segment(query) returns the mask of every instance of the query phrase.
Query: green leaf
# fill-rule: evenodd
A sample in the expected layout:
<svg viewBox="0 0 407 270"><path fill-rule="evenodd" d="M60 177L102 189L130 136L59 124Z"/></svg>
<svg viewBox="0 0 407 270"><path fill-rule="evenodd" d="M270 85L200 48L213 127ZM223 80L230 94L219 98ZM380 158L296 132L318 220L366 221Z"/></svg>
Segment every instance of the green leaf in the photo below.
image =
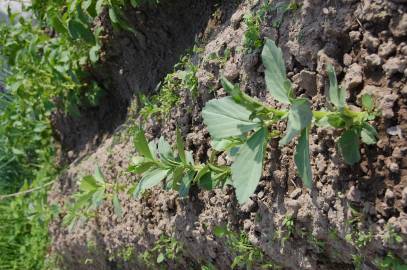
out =
<svg viewBox="0 0 407 270"><path fill-rule="evenodd" d="M301 178L304 184L307 188L311 189L312 185L312 172L310 163L309 142L309 128L306 128L302 130L296 149L295 158L294 156L295 163L297 167L298 174Z"/></svg>
<svg viewBox="0 0 407 270"><path fill-rule="evenodd" d="M109 13L110 21L111 19L112 23L117 24L119 23L119 19L117 14L116 13L115 9L112 7L110 7L108 13Z"/></svg>
<svg viewBox="0 0 407 270"><path fill-rule="evenodd" d="M81 180L79 184L79 189L84 192L89 192L93 191L99 187L99 186L94 177L89 175L88 176L84 176Z"/></svg>
<svg viewBox="0 0 407 270"><path fill-rule="evenodd" d="M261 128L254 133L240 149L231 168L232 176L232 182L236 192L236 196L240 205L247 201L254 192L262 175L262 169L267 132L266 128Z"/></svg>
<svg viewBox="0 0 407 270"><path fill-rule="evenodd" d="M215 227L213 232L216 237L223 237L228 234L228 231L226 227L224 226L217 226Z"/></svg>
<svg viewBox="0 0 407 270"><path fill-rule="evenodd" d="M374 108L374 102L372 96L368 94L364 94L363 96L362 94L361 100L363 109L368 112L372 112Z"/></svg>
<svg viewBox="0 0 407 270"><path fill-rule="evenodd" d="M189 191L192 181L194 178L195 173L194 171L190 171L185 174L184 175L181 180L181 184L179 190L179 194L181 198L187 197L189 193Z"/></svg>
<svg viewBox="0 0 407 270"><path fill-rule="evenodd" d="M157 260L156 260L158 264L162 263L165 259L165 257L163 253L161 253L157 256Z"/></svg>
<svg viewBox="0 0 407 270"><path fill-rule="evenodd" d="M214 187L214 185L212 177L212 172L207 172L201 176L198 183L200 188L204 189L205 190L212 190Z"/></svg>
<svg viewBox="0 0 407 270"><path fill-rule="evenodd" d="M104 184L105 182L105 178L99 166L97 166L95 170L94 175L93 175L95 179L98 183Z"/></svg>
<svg viewBox="0 0 407 270"><path fill-rule="evenodd" d="M167 159L173 159L172 151L171 147L167 141L161 136L159 140L157 145L158 147L158 151L160 155L160 157Z"/></svg>
<svg viewBox="0 0 407 270"><path fill-rule="evenodd" d="M156 170L149 171L145 174L137 185L137 186L133 194L134 198L139 198L142 193L146 190L151 188L159 184L167 175L169 170L155 169Z"/></svg>
<svg viewBox="0 0 407 270"><path fill-rule="evenodd" d="M76 19L72 19L68 21L68 29L69 33L72 38L73 39L77 39L81 38L87 42L90 43L95 43L95 38L92 31L88 27L78 20Z"/></svg>
<svg viewBox="0 0 407 270"><path fill-rule="evenodd" d="M50 23L51 25L55 30L57 32L60 34L64 34L67 33L67 29L63 23L59 15L53 14L50 18Z"/></svg>
<svg viewBox="0 0 407 270"><path fill-rule="evenodd" d="M97 45L92 46L89 51L89 58L92 63L95 63L99 61L99 53L101 48L99 44L95 44Z"/></svg>
<svg viewBox="0 0 407 270"><path fill-rule="evenodd" d="M330 125L335 128L344 128L346 126L346 122L343 118L342 115L334 114L327 116L327 120Z"/></svg>
<svg viewBox="0 0 407 270"><path fill-rule="evenodd" d="M137 8L139 6L140 2L140 0L130 0L130 2L133 8Z"/></svg>
<svg viewBox="0 0 407 270"><path fill-rule="evenodd" d="M220 139L229 137L242 135L261 126L260 119L250 119L251 112L244 107L236 103L235 102L232 97L224 97L224 98L213 100L207 102L202 112L204 123L207 125L210 135L216 139Z"/></svg>
<svg viewBox="0 0 407 270"><path fill-rule="evenodd" d="M343 132L339 140L338 141L338 147L341 154L347 164L352 165L356 163L360 160L359 143L359 135L356 129L350 129Z"/></svg>
<svg viewBox="0 0 407 270"><path fill-rule="evenodd" d="M178 191L180 187L181 180L184 174L184 172L185 170L183 166L179 166L173 170L172 177L172 189L176 190Z"/></svg>
<svg viewBox="0 0 407 270"><path fill-rule="evenodd" d="M296 136L305 128L309 126L311 122L313 117L309 102L307 99L296 99L292 101L292 105L291 109L288 114L288 121L286 133L284 137L280 140L279 145L280 147L285 145L288 143Z"/></svg>
<svg viewBox="0 0 407 270"><path fill-rule="evenodd" d="M345 90L338 86L335 70L332 65L328 65L327 70L329 81L330 86L329 87L329 93L328 97L331 103L340 111L345 107Z"/></svg>
<svg viewBox="0 0 407 270"><path fill-rule="evenodd" d="M113 206L114 208L114 212L116 216L121 218L123 215L123 211L117 194L114 194L112 200Z"/></svg>
<svg viewBox="0 0 407 270"><path fill-rule="evenodd" d="M131 173L137 174L141 174L147 171L152 168L152 167L157 166L155 162L150 161L146 161L136 165L130 165L127 171Z"/></svg>
<svg viewBox="0 0 407 270"><path fill-rule="evenodd" d="M376 144L378 136L378 134L375 128L369 124L368 123L364 123L360 134L361 138L364 143L369 145Z"/></svg>
<svg viewBox="0 0 407 270"><path fill-rule="evenodd" d="M263 63L265 67L265 77L267 88L271 95L277 100L283 103L289 104L292 97L292 93L291 84L289 80L287 80L286 73L285 63L283 58L281 49L277 47L275 43L271 39L266 39L265 46L263 47L262 56Z"/></svg>
<svg viewBox="0 0 407 270"><path fill-rule="evenodd" d="M180 133L180 131L177 127L176 134L176 142L179 158L180 156L181 161L185 164L187 163L185 152L185 148L184 146L183 139Z"/></svg>
<svg viewBox="0 0 407 270"><path fill-rule="evenodd" d="M139 129L135 132L135 135L133 139L134 145L136 149L139 153L145 157L150 159L153 160L154 158L151 152L143 130Z"/></svg>

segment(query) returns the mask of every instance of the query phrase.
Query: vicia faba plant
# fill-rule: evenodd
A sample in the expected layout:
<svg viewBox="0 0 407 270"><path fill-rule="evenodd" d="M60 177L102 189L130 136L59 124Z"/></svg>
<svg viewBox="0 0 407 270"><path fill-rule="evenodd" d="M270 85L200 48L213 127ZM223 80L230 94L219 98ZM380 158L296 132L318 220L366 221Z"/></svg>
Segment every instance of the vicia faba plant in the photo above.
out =
<svg viewBox="0 0 407 270"><path fill-rule="evenodd" d="M135 198L139 198L145 190L157 185L165 180L164 185L165 189L170 189L177 190L181 197L186 197L189 193L190 186L195 184L204 189L209 190L223 185L230 178L230 169L226 166L219 166L212 162L213 157L207 164L195 164L191 151L186 151L179 130L177 130L176 143L176 151L174 151L166 140L162 137L156 142L152 141L148 143L142 130L138 129L135 133L134 140L134 144L140 156L134 157L131 165L128 170L129 172L141 175L141 179L131 191Z"/></svg>
<svg viewBox="0 0 407 270"><path fill-rule="evenodd" d="M231 182L235 189L237 198L240 203L245 203L254 192L262 175L265 152L267 141L280 136L280 132L272 128L280 121L287 121L287 128L279 143L280 148L298 137L298 141L294 158L298 173L306 187L311 188L312 184L312 172L310 162L309 135L312 124L324 127L341 129L342 133L337 143L339 151L347 164L352 165L360 160L359 146L361 141L366 144L376 144L377 134L376 129L367 122L375 118L374 103L371 97L367 95L362 97L362 103L363 111L355 111L350 109L345 102L345 91L338 84L333 66L328 66L328 74L330 83L328 98L330 102L329 110L323 111L312 111L308 99L295 97L291 82L287 79L285 66L281 51L272 40L266 40L262 53L262 58L265 69L265 79L268 91L276 100L289 106L289 110L281 110L271 107L256 100L242 92L239 88L223 78L222 83L225 90L230 96L209 101L203 110L204 121L216 145L226 146L222 150L228 150L234 160L231 169Z"/></svg>

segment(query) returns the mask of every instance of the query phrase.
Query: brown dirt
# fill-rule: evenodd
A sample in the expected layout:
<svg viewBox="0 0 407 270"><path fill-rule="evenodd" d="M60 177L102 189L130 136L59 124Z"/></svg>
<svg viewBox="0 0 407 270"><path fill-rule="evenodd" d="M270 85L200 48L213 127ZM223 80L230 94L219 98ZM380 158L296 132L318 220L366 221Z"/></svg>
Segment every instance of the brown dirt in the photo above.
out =
<svg viewBox="0 0 407 270"><path fill-rule="evenodd" d="M112 206L106 203L97 211L97 215L78 231L68 232L57 219L50 228L53 239L52 252L60 255L67 269L146 269L136 259L125 263L121 258L108 259L111 255L129 246L138 254L152 247L161 234L173 236L185 245L185 251L177 265L168 262L164 269L201 269L197 266L210 262L218 269L230 269L231 254L223 240L215 237L212 231L215 226L225 224L247 233L251 242L262 250L267 257L287 269L354 269L351 255L360 254L363 258L362 269L377 269L372 262L390 252L402 259L407 257L407 130L407 73L406 14L407 6L401 1L354 1L304 1L299 10L287 13L278 29L270 27L277 14L269 14L261 28L263 36L276 40L283 50L289 76L295 85L296 94L310 97L315 108L322 108L326 101L324 93L327 88L326 63L335 65L339 80L349 93L348 102L357 107L359 95L370 92L376 97L383 116L374 123L380 134L379 144L362 148L362 162L351 167L344 164L335 148L336 132L314 127L310 141L314 182L312 191L306 190L296 175L293 160L293 144L278 150L276 141L269 142L263 178L251 200L243 206L238 205L230 188L208 192L192 190L189 199L182 200L173 192L167 192L157 188L144 198L135 200L121 194L125 216L119 220L113 213ZM172 110L170 118L163 122L149 121L145 129L150 140L161 135L174 142L176 125L180 127L186 140L188 149L193 150L197 161L206 159L209 146L209 136L199 113L207 100L225 94L219 83L219 76L223 74L240 85L247 93L271 104L278 106L266 93L263 68L258 50L246 55L241 49L245 27L241 16L260 5L252 1L242 1L238 6L226 4L220 7L223 15L220 20L204 18L197 25L210 21L203 33L206 43L198 71L199 97L193 101L188 91L181 91L182 104ZM106 52L120 52L114 61L101 68L113 73L120 62L127 79L106 73L101 80L111 79L116 90L112 95L128 101L131 97L130 85L148 88L153 87L179 55L191 43L180 45L179 35L169 32L167 38L178 48L177 53L165 60L165 68L157 69L161 64L159 56L172 46L160 46L142 53L135 47L127 46L129 41L113 42ZM92 172L98 164L111 182L135 183L136 179L125 172L130 159L135 153L128 133L123 130L104 140L99 147L84 159L73 163L54 188L49 201L64 204L75 189L75 182L81 176ZM283 244L276 236L287 214L295 218L295 234ZM348 233L372 232L372 240L364 247L358 247L345 239ZM233 54L225 65L210 59L211 53L222 54L227 47ZM403 238L401 243L387 241L390 226ZM182 24L191 24L198 18L191 15L182 20ZM140 68L135 61L139 57L148 62ZM163 25L172 25L173 16L167 21L156 20ZM97 243L97 251L88 248L91 242ZM192 14L186 7L175 11ZM144 74L149 74L148 80L143 83ZM121 50L122 46L129 47L125 53ZM322 249L316 242L324 242ZM153 43L162 39L158 36Z"/></svg>

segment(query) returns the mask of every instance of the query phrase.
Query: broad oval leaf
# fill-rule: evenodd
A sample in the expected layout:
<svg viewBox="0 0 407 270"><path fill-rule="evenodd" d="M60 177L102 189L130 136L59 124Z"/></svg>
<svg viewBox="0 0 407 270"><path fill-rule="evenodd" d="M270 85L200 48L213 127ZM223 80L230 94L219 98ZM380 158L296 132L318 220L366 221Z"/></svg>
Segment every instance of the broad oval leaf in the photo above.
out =
<svg viewBox="0 0 407 270"><path fill-rule="evenodd" d="M261 126L259 119L250 119L251 112L244 107L235 102L232 97L224 97L224 98L212 100L207 102L202 112L204 123L207 125L209 132L213 138L220 139L229 137L242 135Z"/></svg>
<svg viewBox="0 0 407 270"><path fill-rule="evenodd" d="M236 196L239 203L241 204L245 203L254 192L257 186L262 174L265 145L267 134L267 130L263 127L257 131L248 139L246 143L241 146L239 151L231 168L232 176L232 183L235 188Z"/></svg>
<svg viewBox="0 0 407 270"><path fill-rule="evenodd" d="M289 80L287 80L286 73L285 63L283 58L281 49L276 46L275 42L267 38L262 53L262 57L263 63L265 67L265 77L267 88L271 95L277 100L283 103L289 104L292 93L291 84Z"/></svg>
<svg viewBox="0 0 407 270"><path fill-rule="evenodd" d="M309 128L306 128L302 130L300 138L299 138L294 159L297 167L298 174L301 178L304 184L307 188L311 189L312 185L312 172L310 163L309 142Z"/></svg>
<svg viewBox="0 0 407 270"><path fill-rule="evenodd" d="M350 165L353 165L359 161L361 157L360 155L359 148L359 135L356 129L350 129L343 132L339 140L338 141L338 147L341 154L344 159L345 162Z"/></svg>
<svg viewBox="0 0 407 270"><path fill-rule="evenodd" d="M139 198L142 193L146 190L151 188L159 184L167 175L169 171L169 170L156 169L146 173L142 178L135 189L133 195L135 198Z"/></svg>
<svg viewBox="0 0 407 270"><path fill-rule="evenodd" d="M296 99L292 101L292 105L291 109L288 114L288 122L285 136L280 140L279 145L280 147L285 145L288 143L296 136L305 128L309 126L311 122L313 117L309 102L307 99Z"/></svg>
<svg viewBox="0 0 407 270"><path fill-rule="evenodd" d="M114 212L116 216L121 218L123 215L123 211L117 194L114 194L112 199L112 203L114 208Z"/></svg>

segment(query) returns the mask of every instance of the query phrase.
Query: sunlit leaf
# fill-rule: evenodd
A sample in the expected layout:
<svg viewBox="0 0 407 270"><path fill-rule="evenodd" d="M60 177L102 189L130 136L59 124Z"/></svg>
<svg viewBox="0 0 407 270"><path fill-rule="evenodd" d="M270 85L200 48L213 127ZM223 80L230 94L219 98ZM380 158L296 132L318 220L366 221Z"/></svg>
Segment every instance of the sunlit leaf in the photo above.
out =
<svg viewBox="0 0 407 270"><path fill-rule="evenodd" d="M344 160L347 164L352 165L358 162L359 162L360 158L359 143L359 135L356 129L350 129L343 132L339 140L338 141L338 147L341 154Z"/></svg>
<svg viewBox="0 0 407 270"><path fill-rule="evenodd" d="M133 140L134 144L135 147L138 152L145 157L150 159L154 159L149 147L149 146L144 134L144 131L140 129L138 129L135 133Z"/></svg>
<svg viewBox="0 0 407 270"><path fill-rule="evenodd" d="M136 189L134 191L133 195L135 198L139 198L142 193L146 190L151 188L159 184L167 175L169 170L155 169L144 174L144 175L140 181L137 185Z"/></svg>
<svg viewBox="0 0 407 270"><path fill-rule="evenodd" d="M365 123L362 127L362 129L360 135L363 142L364 143L369 145L374 144L376 144L378 136L378 134L375 128L369 124Z"/></svg>
<svg viewBox="0 0 407 270"><path fill-rule="evenodd" d="M231 168L232 176L232 182L235 189L237 199L240 204L244 204L254 192L260 180L262 173L265 144L267 136L267 132L266 128L261 128L248 139L246 143L241 146L239 151Z"/></svg>
<svg viewBox="0 0 407 270"><path fill-rule="evenodd" d="M312 172L310 163L309 142L309 128L306 128L302 130L300 138L299 138L294 159L295 159L295 163L297 167L298 174L301 178L303 182L306 187L311 189L312 185Z"/></svg>
<svg viewBox="0 0 407 270"><path fill-rule="evenodd" d="M208 101L202 112L204 122L207 126L211 136L217 139L227 138L228 137L241 135L261 126L259 119L250 119L251 112L244 107L236 103L235 102L232 97L224 97L224 98Z"/></svg>
<svg viewBox="0 0 407 270"><path fill-rule="evenodd" d="M309 102L307 99L296 99L292 101L292 106L289 112L288 116L288 120L286 132L284 137L280 141L278 145L283 146L287 144L305 128L309 126L311 122L313 117Z"/></svg>
<svg viewBox="0 0 407 270"><path fill-rule="evenodd" d="M287 80L286 73L285 63L283 58L281 49L276 46L275 42L267 38L262 52L262 57L263 63L265 67L265 77L267 88L271 95L277 100L283 103L289 104L292 97L292 93L291 84L289 80Z"/></svg>

